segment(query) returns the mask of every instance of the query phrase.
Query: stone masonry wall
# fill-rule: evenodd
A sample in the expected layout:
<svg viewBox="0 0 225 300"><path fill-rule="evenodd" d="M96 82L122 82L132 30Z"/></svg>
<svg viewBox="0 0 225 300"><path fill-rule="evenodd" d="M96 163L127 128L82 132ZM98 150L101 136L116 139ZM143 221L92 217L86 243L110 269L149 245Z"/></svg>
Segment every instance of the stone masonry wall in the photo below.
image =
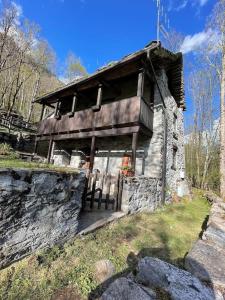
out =
<svg viewBox="0 0 225 300"><path fill-rule="evenodd" d="M77 220L81 207L81 197L84 189L85 177L83 173L73 174L42 170L30 170L20 169L16 170L8 169L1 169L0 173L0 230L1 234L0 239L0 268L6 266L15 261L40 248L52 246L57 243L63 243L76 235L78 224Z"/></svg>
<svg viewBox="0 0 225 300"><path fill-rule="evenodd" d="M170 196L170 194L177 191L179 184L182 180L182 175L185 171L185 164L184 141L184 120L182 108L178 108L176 103L169 90L168 85L168 80L165 71L158 74L158 81L164 100L166 106L167 128L167 136L166 145L167 149L166 154L166 187L167 195ZM174 146L177 150L176 157L176 164L174 169L173 162L173 150ZM159 94L157 89L155 93L155 98L156 104L161 102ZM177 116L176 129L174 127L174 114Z"/></svg>
<svg viewBox="0 0 225 300"><path fill-rule="evenodd" d="M122 204L122 210L127 213L134 213L140 211L153 211L162 204L162 183L161 179L145 177L141 176L140 177L126 178L125 177L123 185Z"/></svg>

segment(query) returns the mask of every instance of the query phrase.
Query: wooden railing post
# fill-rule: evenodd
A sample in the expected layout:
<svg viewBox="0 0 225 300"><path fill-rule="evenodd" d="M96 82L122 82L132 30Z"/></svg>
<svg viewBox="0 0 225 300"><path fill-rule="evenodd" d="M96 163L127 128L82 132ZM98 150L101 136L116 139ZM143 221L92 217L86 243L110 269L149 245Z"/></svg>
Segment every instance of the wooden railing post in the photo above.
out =
<svg viewBox="0 0 225 300"><path fill-rule="evenodd" d="M33 154L36 154L37 152L38 147L38 143L37 138L35 138L35 142L34 147Z"/></svg>
<svg viewBox="0 0 225 300"><path fill-rule="evenodd" d="M103 84L100 83L98 86L98 90L97 99L96 105L92 107L93 112L94 111L96 111L100 110L102 101L103 93Z"/></svg>
<svg viewBox="0 0 225 300"><path fill-rule="evenodd" d="M40 121L42 121L44 116L45 110L45 104L42 104L42 108L40 117Z"/></svg>
<svg viewBox="0 0 225 300"><path fill-rule="evenodd" d="M74 116L75 110L76 110L77 102L77 92L75 92L73 96L72 107L71 108L71 112L69 114L70 117Z"/></svg>
<svg viewBox="0 0 225 300"><path fill-rule="evenodd" d="M103 93L103 85L101 84L99 84L98 89L97 104L95 105L100 106L101 106Z"/></svg>
<svg viewBox="0 0 225 300"><path fill-rule="evenodd" d="M92 172L94 164L95 149L96 143L96 137L94 136L92 136L91 146L90 159L90 164L89 168L90 172Z"/></svg>
<svg viewBox="0 0 225 300"><path fill-rule="evenodd" d="M134 132L132 136L132 168L135 174L136 160L136 154L137 146L138 136L138 132Z"/></svg>
<svg viewBox="0 0 225 300"><path fill-rule="evenodd" d="M144 89L144 84L145 70L143 69L142 68L139 72L138 76L138 80L137 95L139 97L143 97Z"/></svg>
<svg viewBox="0 0 225 300"><path fill-rule="evenodd" d="M55 112L54 116L57 120L59 117L59 111L60 105L60 101L58 98L55 108Z"/></svg>
<svg viewBox="0 0 225 300"><path fill-rule="evenodd" d="M50 139L49 142L48 152L47 159L47 163L50 163L52 151L53 141L53 139Z"/></svg>

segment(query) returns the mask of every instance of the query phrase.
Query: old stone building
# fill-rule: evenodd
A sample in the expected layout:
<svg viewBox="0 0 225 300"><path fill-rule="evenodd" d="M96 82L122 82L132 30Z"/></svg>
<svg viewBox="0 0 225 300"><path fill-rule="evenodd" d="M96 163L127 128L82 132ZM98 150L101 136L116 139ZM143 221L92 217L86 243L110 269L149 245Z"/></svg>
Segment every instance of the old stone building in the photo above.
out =
<svg viewBox="0 0 225 300"><path fill-rule="evenodd" d="M129 176L124 177L122 209L131 212L145 208L152 210L160 204L168 200L173 193L178 192L183 183L185 174L184 157L184 143L183 112L185 108L183 85L183 65L181 53L172 53L162 47L160 43L152 42L143 49L125 57L120 61L112 63L100 69L92 75L71 83L36 100L43 106L41 120L36 140L36 150L40 149L42 141L48 141L49 145L47 157L49 162L56 164L69 166L106 174L117 174L128 170ZM46 106L54 108L55 112L52 116L45 118L44 113Z"/></svg>

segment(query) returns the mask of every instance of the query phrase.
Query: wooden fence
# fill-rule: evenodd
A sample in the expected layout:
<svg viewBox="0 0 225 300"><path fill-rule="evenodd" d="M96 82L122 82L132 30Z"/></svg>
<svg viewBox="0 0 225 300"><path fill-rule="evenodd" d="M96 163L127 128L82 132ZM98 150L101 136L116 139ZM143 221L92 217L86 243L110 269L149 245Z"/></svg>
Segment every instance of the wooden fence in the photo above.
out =
<svg viewBox="0 0 225 300"><path fill-rule="evenodd" d="M83 197L83 211L86 208L90 208L91 210L96 209L102 209L109 210L107 209L118 211L121 209L121 204L123 184L123 179L120 173L116 176L108 173L108 174L104 173L102 174L97 172L95 173L91 173L87 175L87 179L85 191Z"/></svg>
<svg viewBox="0 0 225 300"><path fill-rule="evenodd" d="M15 118L11 116L8 118L5 117L0 115L0 126L2 126L9 129L20 129L24 131L35 132L36 132L37 128L35 125L27 122L18 118Z"/></svg>

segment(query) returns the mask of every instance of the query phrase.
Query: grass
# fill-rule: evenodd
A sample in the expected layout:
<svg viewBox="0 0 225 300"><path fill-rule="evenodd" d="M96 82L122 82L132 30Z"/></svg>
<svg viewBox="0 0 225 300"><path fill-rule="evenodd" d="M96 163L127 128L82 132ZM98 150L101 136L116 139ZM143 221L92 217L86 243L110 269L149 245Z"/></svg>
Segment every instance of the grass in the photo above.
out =
<svg viewBox="0 0 225 300"><path fill-rule="evenodd" d="M0 158L0 168L21 168L36 169L40 169L53 170L61 172L73 172L77 171L77 169L66 167L60 167L50 164L45 163L31 162L25 161L21 159L16 158L12 158L8 156L5 156L1 155Z"/></svg>
<svg viewBox="0 0 225 300"><path fill-rule="evenodd" d="M193 201L183 200L179 203L169 205L159 210L152 214L144 213L128 216L99 230L96 232L82 238L78 238L69 244L65 244L62 248L56 246L51 249L39 252L26 258L10 267L0 272L0 299L15 299L19 300L32 299L53 299L51 295L56 295L58 290L67 289L71 289L80 295L81 299L86 299L89 293L93 292L97 288L98 283L95 277L95 273L94 266L95 262L101 259L109 259L114 265L118 274L130 271L133 267L134 257L155 256L179 266L183 268L183 259L185 255L190 249L201 231L202 224L209 211L209 205L205 199L201 196L201 193L197 193Z"/></svg>

